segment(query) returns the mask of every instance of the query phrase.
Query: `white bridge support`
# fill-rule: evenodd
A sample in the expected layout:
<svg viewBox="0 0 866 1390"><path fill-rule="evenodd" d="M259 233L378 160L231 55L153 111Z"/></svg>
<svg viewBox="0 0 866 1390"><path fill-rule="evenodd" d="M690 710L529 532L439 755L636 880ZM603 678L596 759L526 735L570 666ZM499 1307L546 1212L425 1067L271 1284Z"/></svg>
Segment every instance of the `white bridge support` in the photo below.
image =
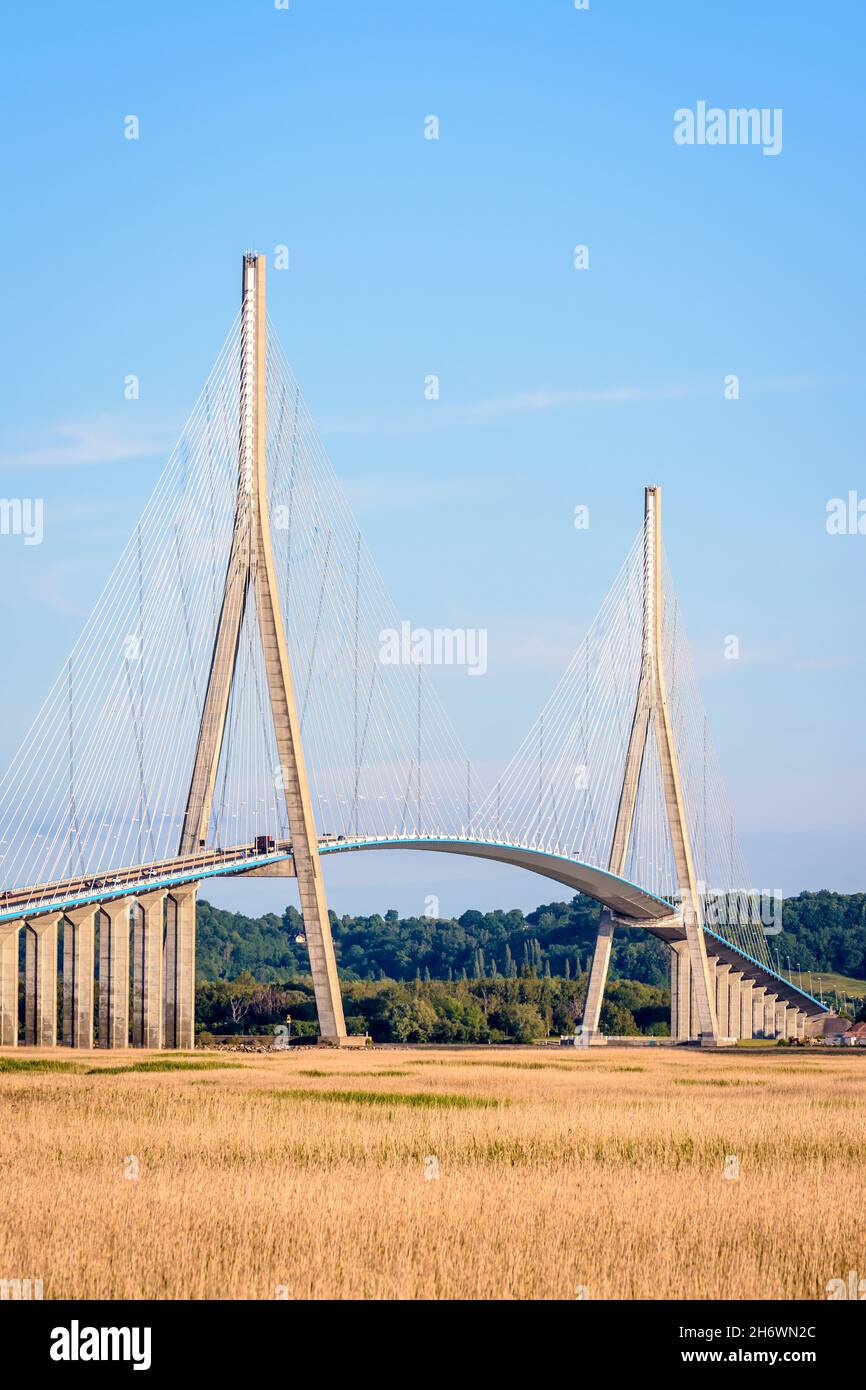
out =
<svg viewBox="0 0 866 1390"><path fill-rule="evenodd" d="M728 1037L735 1041L742 1037L741 1012L741 997L743 973L732 969L728 978Z"/></svg>
<svg viewBox="0 0 866 1390"><path fill-rule="evenodd" d="M129 972L130 950L130 910L133 902L129 897L107 903L101 911L99 929L99 987L98 1030L100 1047L121 1049L129 1046Z"/></svg>
<svg viewBox="0 0 866 1390"><path fill-rule="evenodd" d="M94 1040L95 906L67 910L63 927L63 1042L65 1046L88 1049L93 1047Z"/></svg>
<svg viewBox="0 0 866 1390"><path fill-rule="evenodd" d="M755 1038L764 1038L764 1019L765 1015L764 1004L766 992L766 987L755 984L752 991L752 1013L751 1036Z"/></svg>
<svg viewBox="0 0 866 1390"><path fill-rule="evenodd" d="M752 1039L753 1003L752 999L755 981L743 975L741 985L741 998L739 1038L748 1040Z"/></svg>
<svg viewBox="0 0 866 1390"><path fill-rule="evenodd" d="M777 999L776 1004L776 1038L788 1038L788 1006L783 999Z"/></svg>
<svg viewBox="0 0 866 1390"><path fill-rule="evenodd" d="M677 1042L689 1042L691 1038L692 1002L691 966L687 943L673 943L671 957L671 1035Z"/></svg>
<svg viewBox="0 0 866 1390"><path fill-rule="evenodd" d="M25 945L25 1043L31 1046L53 1046L57 1040L57 984L58 924L61 914L50 914L27 922Z"/></svg>
<svg viewBox="0 0 866 1390"><path fill-rule="evenodd" d="M731 965L716 961L715 966L716 1012L720 1037L725 1038L730 1037L729 1020L730 975Z"/></svg>
<svg viewBox="0 0 866 1390"><path fill-rule="evenodd" d="M664 791L664 799L676 867L691 980L692 1001L688 1030L695 1030L703 1043L711 1046L720 1040L713 972L708 959L701 916L701 907L679 774L678 760L669 710L664 663L661 489L654 486L646 488L643 542L643 591L641 668L608 867L612 873L622 876L633 829L641 774L649 736L655 736ZM610 961L613 925L603 914L589 978L583 1025L591 1043L602 1041L599 1029L601 1007ZM672 956L672 969L678 973L681 967ZM687 1026L677 1018L677 1032Z"/></svg>
<svg viewBox="0 0 866 1390"><path fill-rule="evenodd" d="M0 1046L17 1046L19 1026L19 952L20 934L23 924L21 919L0 925Z"/></svg>
<svg viewBox="0 0 866 1390"><path fill-rule="evenodd" d="M166 907L164 971L164 1043L167 1048L191 1049L194 1045L195 957L195 917L197 884L173 890Z"/></svg>
<svg viewBox="0 0 866 1390"><path fill-rule="evenodd" d="M134 1046L158 1049L162 1046L164 1022L163 1017L163 949L165 925L166 892L156 891L139 897L135 907L133 925L132 971L133 980L132 997L132 1041Z"/></svg>

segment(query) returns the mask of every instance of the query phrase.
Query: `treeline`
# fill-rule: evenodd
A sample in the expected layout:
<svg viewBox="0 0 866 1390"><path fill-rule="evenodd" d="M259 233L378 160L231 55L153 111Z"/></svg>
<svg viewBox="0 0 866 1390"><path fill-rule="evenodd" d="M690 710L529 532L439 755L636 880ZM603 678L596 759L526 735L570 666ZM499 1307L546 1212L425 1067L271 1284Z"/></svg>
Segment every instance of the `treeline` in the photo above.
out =
<svg viewBox="0 0 866 1390"><path fill-rule="evenodd" d="M861 979L866 978L866 893L844 894L824 890L819 892L805 892L784 901L781 934L769 938L769 946L773 960L778 960L786 972L789 960L792 969L825 973L837 973Z"/></svg>
<svg viewBox="0 0 866 1390"><path fill-rule="evenodd" d="M396 982L392 980L347 982L341 987L349 1034L369 1034L375 1042L487 1043L530 1042L553 1035L572 1033L583 1012L587 975L576 978L530 975L508 978L501 975L480 980ZM290 984L260 983L248 972L232 980L213 980L198 985L196 1014L199 1030L211 1035L266 1034L284 1030L290 1038L313 1037L318 1031L311 981L299 978ZM665 988L620 979L611 984L602 1010L601 1029L609 1035L669 1034L669 993Z"/></svg>
<svg viewBox="0 0 866 1390"><path fill-rule="evenodd" d="M396 911L364 917L331 915L337 960L343 981L450 981L544 977L574 981L587 971L594 944L600 909L594 901L578 895L569 902L547 903L527 915L517 910L482 913L471 909L457 919L400 918ZM254 919L219 909L203 901L198 906L198 975L205 980L233 980L247 971L260 983L282 983L307 974L309 969L302 920L295 907ZM770 951L783 967L866 978L866 893L845 895L823 890L784 900L782 933L769 939ZM622 931L615 936L610 976L664 988L668 984L668 949L646 933Z"/></svg>
<svg viewBox="0 0 866 1390"><path fill-rule="evenodd" d="M517 979L535 976L574 980L587 971L595 943L600 909L593 901L578 895L568 903L549 903L526 915L519 910L487 912L467 911L459 919L401 918L395 910L364 917L330 915L340 976L342 980L451 981L492 978ZM294 907L256 919L228 912L201 901L198 906L197 970L200 978L229 980L247 972L263 983L277 983L308 974L309 967L301 915ZM646 934L622 932L615 938L611 975L665 987L669 972L667 948Z"/></svg>

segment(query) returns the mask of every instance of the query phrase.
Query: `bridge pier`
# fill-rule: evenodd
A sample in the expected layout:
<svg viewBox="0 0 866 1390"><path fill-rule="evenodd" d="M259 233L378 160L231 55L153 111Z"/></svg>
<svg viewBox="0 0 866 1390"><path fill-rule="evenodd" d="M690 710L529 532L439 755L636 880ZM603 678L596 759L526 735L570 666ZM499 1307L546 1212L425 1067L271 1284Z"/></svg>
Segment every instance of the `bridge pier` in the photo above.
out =
<svg viewBox="0 0 866 1390"><path fill-rule="evenodd" d="M591 1045L605 1041L599 1030L600 1014L612 949L614 926L612 914L608 909L603 909L600 916L599 925L588 982L586 1000L583 1013L582 1025Z"/></svg>
<svg viewBox="0 0 866 1390"><path fill-rule="evenodd" d="M764 1006L764 1028L763 1037L770 1039L774 1039L777 1035L776 1012L777 998L775 994L767 992L765 995Z"/></svg>
<svg viewBox="0 0 866 1390"><path fill-rule="evenodd" d="M104 1048L123 1049L129 1046L129 979L130 911L133 899L126 898L106 903L101 909L99 936L99 1045Z"/></svg>
<svg viewBox="0 0 866 1390"><path fill-rule="evenodd" d="M739 1038L750 1040L753 1035L753 998L754 980L743 975L741 982L741 1002Z"/></svg>
<svg viewBox="0 0 866 1390"><path fill-rule="evenodd" d="M803 1010L797 1010L796 1019L796 1037L800 1040L805 1040L807 1035L807 1026L808 1016Z"/></svg>
<svg viewBox="0 0 866 1390"><path fill-rule="evenodd" d="M799 1011L796 1007L789 1004L786 1011L785 1032L786 1039L796 1039L798 1035L798 1027L797 1020Z"/></svg>
<svg viewBox="0 0 866 1390"><path fill-rule="evenodd" d="M741 1002L743 973L732 969L729 976L728 1036L734 1040L739 1040L742 1035L741 1028Z"/></svg>
<svg viewBox="0 0 866 1390"><path fill-rule="evenodd" d="M94 1021L95 911L95 906L66 911L63 932L63 1006L62 1039L65 1046L88 1049L93 1047Z"/></svg>
<svg viewBox="0 0 866 1390"><path fill-rule="evenodd" d="M195 926L197 883L172 889L166 912L164 971L164 1044L165 1048L191 1049L194 1045L195 966Z"/></svg>
<svg viewBox="0 0 866 1390"><path fill-rule="evenodd" d="M752 1025L750 1037L761 1038L765 1037L764 1028L765 1004L766 987L753 984L752 995Z"/></svg>
<svg viewBox="0 0 866 1390"><path fill-rule="evenodd" d="M690 1007L691 1011L690 1020L690 1040L699 1042L701 1039L694 973L690 971Z"/></svg>
<svg viewBox="0 0 866 1390"><path fill-rule="evenodd" d="M23 922L19 920L0 925L0 1046L17 1046L19 1023L19 949L20 933Z"/></svg>
<svg viewBox="0 0 866 1390"><path fill-rule="evenodd" d="M53 913L26 923L25 950L25 1043L31 1046L55 1046L57 1041L57 994L58 924L62 917L61 913Z"/></svg>
<svg viewBox="0 0 866 1390"><path fill-rule="evenodd" d="M678 1042L685 1043L690 1042L692 1035L692 1004L693 986L689 951L687 942L672 943L671 952L671 1038Z"/></svg>
<svg viewBox="0 0 866 1390"><path fill-rule="evenodd" d="M163 946L166 891L156 891L138 896L133 921L132 972L133 980L132 998L133 1002L132 1035L133 1046L149 1048L161 1048L163 1039Z"/></svg>
<svg viewBox="0 0 866 1390"><path fill-rule="evenodd" d="M719 1039L730 1037L729 1022L729 1006L730 992L729 977L731 969L730 964L723 963L715 959L716 1012L717 1016Z"/></svg>

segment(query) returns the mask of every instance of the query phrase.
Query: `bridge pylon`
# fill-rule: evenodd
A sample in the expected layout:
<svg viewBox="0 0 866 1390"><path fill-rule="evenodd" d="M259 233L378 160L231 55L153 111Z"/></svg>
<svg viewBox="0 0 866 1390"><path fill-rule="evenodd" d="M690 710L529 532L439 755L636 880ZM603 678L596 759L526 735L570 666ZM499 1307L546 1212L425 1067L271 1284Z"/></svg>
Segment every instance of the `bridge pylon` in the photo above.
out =
<svg viewBox="0 0 866 1390"><path fill-rule="evenodd" d="M249 253L243 257L239 463L232 539L179 848L180 856L193 855L205 848L243 621L248 602L255 604L284 795L322 1040L339 1045L347 1038L308 779L272 549L267 476L267 329L264 257Z"/></svg>
<svg viewBox="0 0 866 1390"><path fill-rule="evenodd" d="M676 870L685 934L684 951L688 958L698 1035L705 1046L719 1043L715 977L707 955L699 895L667 693L664 660L664 605L661 510L661 488L649 485L645 490L641 667L608 863L610 872L623 876L634 823L641 774L649 737L655 736L661 773L665 807ZM582 1027L590 1043L601 1040L599 1032L600 1013L613 942L614 918L609 909L603 909L591 967ZM682 976L682 966L675 958L674 967Z"/></svg>

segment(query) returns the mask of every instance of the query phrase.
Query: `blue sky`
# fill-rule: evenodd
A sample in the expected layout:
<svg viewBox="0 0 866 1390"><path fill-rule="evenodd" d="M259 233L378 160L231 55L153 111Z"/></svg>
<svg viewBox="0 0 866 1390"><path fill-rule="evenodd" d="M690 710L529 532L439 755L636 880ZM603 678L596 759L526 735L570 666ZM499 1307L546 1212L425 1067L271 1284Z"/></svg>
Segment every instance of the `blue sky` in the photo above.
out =
<svg viewBox="0 0 866 1390"><path fill-rule="evenodd" d="M605 593L640 522L644 483L664 485L667 547L747 858L757 886L864 888L863 595L866 535L828 536L827 500L866 490L863 456L863 187L861 65L866 23L859 4L591 0L585 12L568 0L481 0L409 6L392 0L293 0L286 12L263 0L132 6L47 3L7 12L2 59L5 332L0 343L0 496L44 498L46 535L40 547L0 534L0 612L5 660L0 701L0 763L11 758L98 595L209 369L237 306L241 251L289 246L290 269L270 274L270 312L400 610L417 625L487 628L490 674L436 673L441 692L472 756L487 766L507 759L540 708ZM421 909L429 893L447 910L532 904L561 894L541 880L469 862L401 855L349 859L327 871L336 910ZM783 110L783 151L769 158L756 146L677 146L673 112L697 104ZM252 882L212 891L213 899L250 910L282 904L283 887ZM140 400L123 399L126 374L140 376ZM573 269L575 244L590 247L590 269ZM589 530L573 529L575 505L590 506ZM439 375L440 400L424 401L424 378ZM740 637L740 660L723 659L726 635ZM140 140L124 140L124 117L139 117ZM739 376L740 399L724 399L724 378ZM429 114L440 118L440 139L423 138Z"/></svg>

